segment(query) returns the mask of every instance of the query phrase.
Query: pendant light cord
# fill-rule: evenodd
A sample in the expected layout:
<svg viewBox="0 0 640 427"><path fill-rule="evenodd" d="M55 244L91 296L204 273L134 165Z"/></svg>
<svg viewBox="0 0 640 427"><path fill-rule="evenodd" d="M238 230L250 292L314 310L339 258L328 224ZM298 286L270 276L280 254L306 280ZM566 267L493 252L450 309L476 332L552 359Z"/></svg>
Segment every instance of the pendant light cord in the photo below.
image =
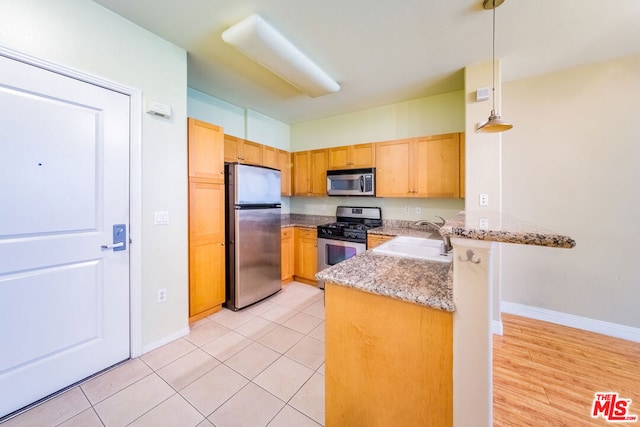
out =
<svg viewBox="0 0 640 427"><path fill-rule="evenodd" d="M492 0L493 4L493 23L492 27L493 31L492 46L492 111L495 112L495 32L496 34L495 28L495 24L496 4L495 0Z"/></svg>

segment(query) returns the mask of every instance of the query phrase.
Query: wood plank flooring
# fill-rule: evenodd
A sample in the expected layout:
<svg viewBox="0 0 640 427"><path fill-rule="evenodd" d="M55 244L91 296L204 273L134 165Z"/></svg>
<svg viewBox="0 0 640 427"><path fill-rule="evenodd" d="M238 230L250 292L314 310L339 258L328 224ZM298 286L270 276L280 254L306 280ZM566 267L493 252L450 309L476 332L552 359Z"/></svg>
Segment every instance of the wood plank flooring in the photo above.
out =
<svg viewBox="0 0 640 427"><path fill-rule="evenodd" d="M493 337L493 412L494 426L569 426L640 425L640 420L636 423L609 423L601 417L593 420L591 413L595 392L619 392L619 397L632 400L629 413L640 416L640 344L594 333L531 319L502 314L504 335Z"/></svg>

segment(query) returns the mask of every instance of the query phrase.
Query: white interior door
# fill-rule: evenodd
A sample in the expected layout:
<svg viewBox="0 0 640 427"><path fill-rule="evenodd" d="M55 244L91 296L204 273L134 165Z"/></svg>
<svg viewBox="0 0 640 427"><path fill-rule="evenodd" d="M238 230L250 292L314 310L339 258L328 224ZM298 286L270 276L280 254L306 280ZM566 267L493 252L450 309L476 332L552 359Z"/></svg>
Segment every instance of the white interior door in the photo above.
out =
<svg viewBox="0 0 640 427"><path fill-rule="evenodd" d="M0 397L0 417L16 410L129 357L129 248L117 251L101 246L112 244L113 224L123 224L123 231L128 234L129 212L129 96L0 56Z"/></svg>

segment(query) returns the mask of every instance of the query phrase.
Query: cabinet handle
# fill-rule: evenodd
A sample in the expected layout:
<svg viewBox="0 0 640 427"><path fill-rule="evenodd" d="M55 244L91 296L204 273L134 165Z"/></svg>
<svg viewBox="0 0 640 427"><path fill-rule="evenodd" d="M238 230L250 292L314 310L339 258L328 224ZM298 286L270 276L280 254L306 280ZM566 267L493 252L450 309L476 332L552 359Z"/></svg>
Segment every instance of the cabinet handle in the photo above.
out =
<svg viewBox="0 0 640 427"><path fill-rule="evenodd" d="M225 246L225 243L223 242L220 244L223 246Z"/></svg>

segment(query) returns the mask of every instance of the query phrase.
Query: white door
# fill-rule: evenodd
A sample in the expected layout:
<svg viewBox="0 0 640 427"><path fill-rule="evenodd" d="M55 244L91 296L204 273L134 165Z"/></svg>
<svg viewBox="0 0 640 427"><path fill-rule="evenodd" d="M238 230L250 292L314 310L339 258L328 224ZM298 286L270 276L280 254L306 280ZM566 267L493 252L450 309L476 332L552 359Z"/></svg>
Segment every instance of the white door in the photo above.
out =
<svg viewBox="0 0 640 427"><path fill-rule="evenodd" d="M129 209L129 96L0 56L0 417L18 409L129 357L129 249L115 251L101 246L112 244L113 224L123 224L128 236Z"/></svg>

